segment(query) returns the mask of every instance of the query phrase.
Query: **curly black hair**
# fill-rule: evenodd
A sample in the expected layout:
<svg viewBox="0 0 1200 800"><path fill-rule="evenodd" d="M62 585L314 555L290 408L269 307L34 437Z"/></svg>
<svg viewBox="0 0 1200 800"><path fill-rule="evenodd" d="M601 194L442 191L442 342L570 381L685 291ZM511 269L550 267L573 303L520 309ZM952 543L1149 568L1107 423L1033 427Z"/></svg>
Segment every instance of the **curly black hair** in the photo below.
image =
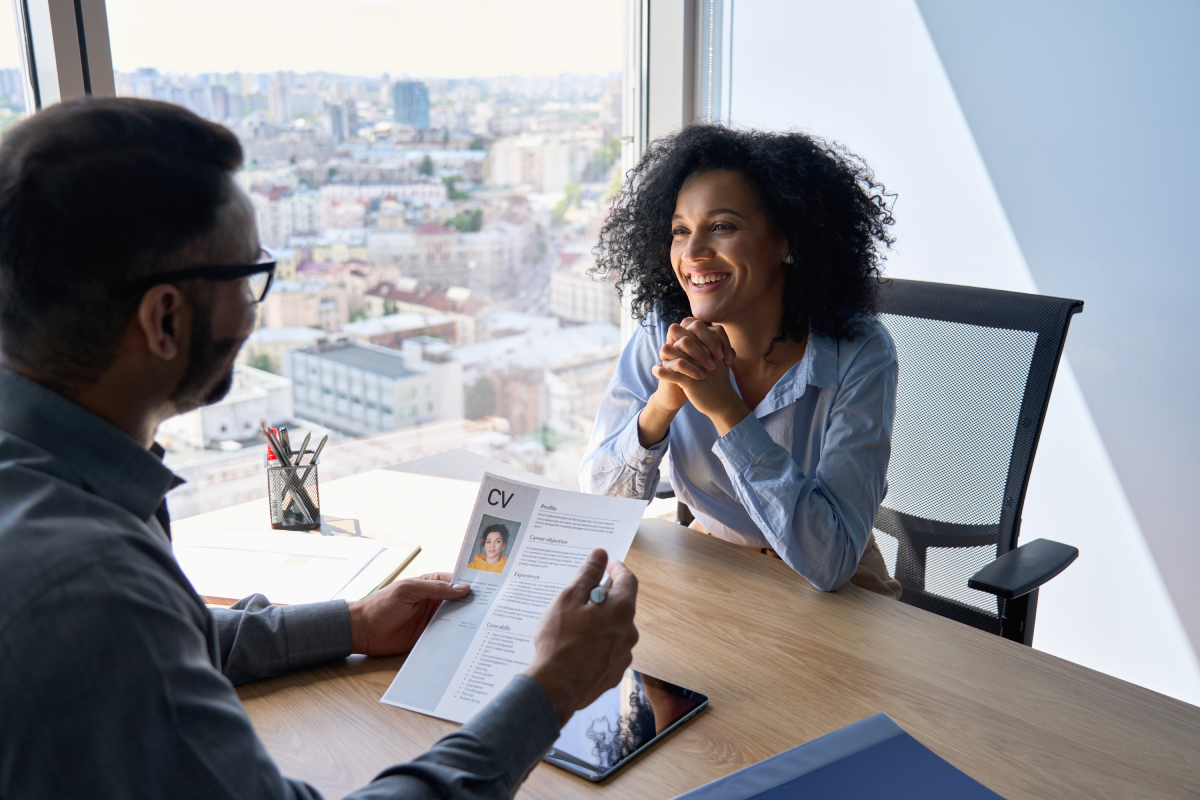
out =
<svg viewBox="0 0 1200 800"><path fill-rule="evenodd" d="M890 206L895 195L889 195L863 160L839 144L805 134L739 130L712 124L694 124L651 143L639 163L630 172L609 213L594 250L597 275L618 275L618 291L631 290L633 315L644 323L653 312L672 323L692 314L689 301L670 263L671 221L679 191L688 177L710 170L728 170L744 176L754 190L772 226L787 239L795 263L786 265L783 318L771 348L787 339L803 341L810 330L835 338L853 337L858 319L876 313L882 249L895 242L888 229L894 222Z"/></svg>

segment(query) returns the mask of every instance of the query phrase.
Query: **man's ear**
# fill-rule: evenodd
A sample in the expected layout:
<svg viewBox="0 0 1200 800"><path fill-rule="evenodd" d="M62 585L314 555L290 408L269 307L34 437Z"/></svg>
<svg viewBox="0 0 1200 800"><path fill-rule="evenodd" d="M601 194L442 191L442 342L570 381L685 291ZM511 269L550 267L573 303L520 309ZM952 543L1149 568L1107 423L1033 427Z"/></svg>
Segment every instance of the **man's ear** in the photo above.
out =
<svg viewBox="0 0 1200 800"><path fill-rule="evenodd" d="M177 288L169 284L162 284L151 288L145 293L137 309L136 319L141 333L144 337L147 349L150 353L166 361L174 360L182 348L182 339L184 308L188 305L184 296Z"/></svg>

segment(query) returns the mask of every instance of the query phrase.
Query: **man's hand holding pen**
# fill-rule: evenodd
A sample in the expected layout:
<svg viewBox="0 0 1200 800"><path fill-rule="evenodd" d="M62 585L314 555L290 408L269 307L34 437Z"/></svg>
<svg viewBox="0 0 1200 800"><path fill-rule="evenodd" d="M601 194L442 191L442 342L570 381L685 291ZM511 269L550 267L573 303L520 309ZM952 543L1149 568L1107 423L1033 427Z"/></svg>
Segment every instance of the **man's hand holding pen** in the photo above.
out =
<svg viewBox="0 0 1200 800"><path fill-rule="evenodd" d="M525 674L535 679L548 694L558 715L560 724L565 724L576 711L592 703L604 692L616 685L632 661L632 649L639 637L634 620L638 584L636 577L619 561L609 562L606 551L599 549L592 551L574 578L542 616L535 637L536 654ZM591 602L591 594L605 576L606 568L613 582L603 602Z"/></svg>

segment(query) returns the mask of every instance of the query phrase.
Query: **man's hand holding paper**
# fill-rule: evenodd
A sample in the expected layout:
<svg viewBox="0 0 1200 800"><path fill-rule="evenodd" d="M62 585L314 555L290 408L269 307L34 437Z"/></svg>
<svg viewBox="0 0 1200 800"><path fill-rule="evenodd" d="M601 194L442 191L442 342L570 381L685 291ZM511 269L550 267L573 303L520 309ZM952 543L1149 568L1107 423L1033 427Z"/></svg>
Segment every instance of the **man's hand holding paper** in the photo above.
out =
<svg viewBox="0 0 1200 800"><path fill-rule="evenodd" d="M457 601L442 603L381 701L456 722L466 722L522 672L546 690L561 723L617 682L631 660L630 651L638 635L632 624L637 582L622 563L639 525L645 502L531 485L485 474L456 563L453 581L471 584L472 592ZM497 532L503 540L505 561L498 570L481 571L476 566ZM607 565L614 582L606 603L589 603L589 594L599 584Z"/></svg>
<svg viewBox="0 0 1200 800"><path fill-rule="evenodd" d="M351 621L352 649L354 653L378 656L404 654L410 652L443 600L461 599L469 592L469 584L452 584L453 575L449 573L431 573L414 578L399 581L348 605Z"/></svg>

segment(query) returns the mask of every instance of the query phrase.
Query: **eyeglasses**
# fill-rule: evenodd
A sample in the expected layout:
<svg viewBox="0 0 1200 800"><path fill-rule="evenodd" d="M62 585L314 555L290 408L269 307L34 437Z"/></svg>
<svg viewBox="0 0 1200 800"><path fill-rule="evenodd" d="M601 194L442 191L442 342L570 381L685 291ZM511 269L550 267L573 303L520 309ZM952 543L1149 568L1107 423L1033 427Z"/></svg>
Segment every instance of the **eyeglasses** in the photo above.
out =
<svg viewBox="0 0 1200 800"><path fill-rule="evenodd" d="M257 261L253 264L197 267L170 272L158 273L137 278L122 284L127 289L144 291L161 284L194 279L224 281L246 278L248 282L248 292L250 300L255 303L261 303L272 285L277 262L276 256L263 246Z"/></svg>

